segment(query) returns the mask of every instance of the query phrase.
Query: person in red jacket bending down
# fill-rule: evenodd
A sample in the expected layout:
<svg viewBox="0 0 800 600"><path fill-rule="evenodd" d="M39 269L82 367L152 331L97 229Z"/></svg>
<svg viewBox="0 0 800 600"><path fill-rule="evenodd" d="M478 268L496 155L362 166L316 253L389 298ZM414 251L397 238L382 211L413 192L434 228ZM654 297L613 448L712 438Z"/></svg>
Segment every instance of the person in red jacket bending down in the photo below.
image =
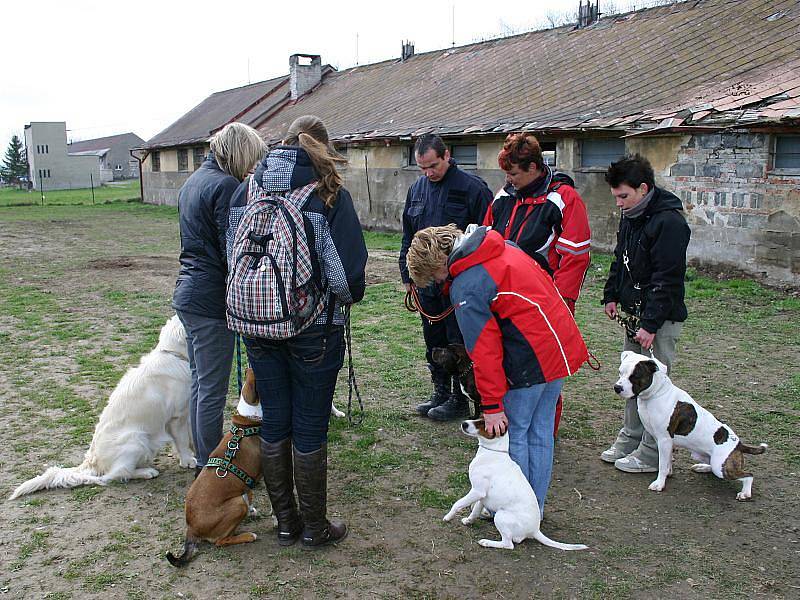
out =
<svg viewBox="0 0 800 600"><path fill-rule="evenodd" d="M486 227L477 227L466 236L453 225L425 228L414 235L407 256L409 275L419 288L434 282L446 284L467 351L474 364L475 382L482 399L482 409L487 432L499 436L508 430L511 457L521 468L536 494L541 510L544 506L551 475L554 443L553 430L556 404L565 377L574 374L589 355L575 320L547 272L515 244L505 241L499 233Z"/></svg>
<svg viewBox="0 0 800 600"><path fill-rule="evenodd" d="M565 174L555 172L545 163L540 145L535 137L528 133L514 133L508 135L498 156L498 164L506 175L506 184L498 193L487 211L483 224L491 227L507 240L513 241L553 276L558 291L573 314L590 261L591 236L586 208L571 179ZM559 396L553 435L557 435L563 402Z"/></svg>

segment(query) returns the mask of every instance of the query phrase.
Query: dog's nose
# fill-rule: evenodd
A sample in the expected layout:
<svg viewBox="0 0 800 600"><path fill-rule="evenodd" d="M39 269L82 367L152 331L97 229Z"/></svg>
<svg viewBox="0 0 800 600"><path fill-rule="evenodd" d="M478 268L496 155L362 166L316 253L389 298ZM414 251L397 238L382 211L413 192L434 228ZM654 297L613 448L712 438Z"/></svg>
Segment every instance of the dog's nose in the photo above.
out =
<svg viewBox="0 0 800 600"><path fill-rule="evenodd" d="M462 430L466 432L467 431L468 423L467 421L463 421L461 425Z"/></svg>
<svg viewBox="0 0 800 600"><path fill-rule="evenodd" d="M619 394L621 393L623 389L621 385L617 384L616 383L613 387L615 393Z"/></svg>

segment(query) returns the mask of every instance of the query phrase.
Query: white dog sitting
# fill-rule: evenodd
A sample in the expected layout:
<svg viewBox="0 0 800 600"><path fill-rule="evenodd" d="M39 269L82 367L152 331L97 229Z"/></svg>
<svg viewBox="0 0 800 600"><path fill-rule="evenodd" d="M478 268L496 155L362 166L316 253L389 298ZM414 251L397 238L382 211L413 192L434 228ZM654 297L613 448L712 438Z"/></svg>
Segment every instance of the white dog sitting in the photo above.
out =
<svg viewBox="0 0 800 600"><path fill-rule="evenodd" d="M83 462L77 468L50 467L41 475L23 483L10 495L11 499L42 489L67 488L90 484L105 485L114 480L147 479L155 477L160 473L152 466L155 455L167 442L172 442L181 467L194 468L197 463L191 451L188 418L191 384L185 331L177 316L173 316L162 328L156 348L142 357L138 366L129 370L118 383L101 415Z"/></svg>
<svg viewBox="0 0 800 600"><path fill-rule="evenodd" d="M636 397L639 416L644 427L657 441L659 457L659 467L657 479L650 484L649 489L660 492L664 489L667 476L672 472L672 453L674 445L691 449L693 459L703 461L693 466L691 470L701 473L712 472L721 479L740 480L743 486L736 499L742 501L751 498L753 475L744 471L744 454L762 454L768 446L762 443L759 447L751 447L742 443L730 427L722 423L690 397L688 393L673 384L667 374L667 367L656 359L629 351L621 353L620 377L614 386L615 392L625 399Z"/></svg>
<svg viewBox="0 0 800 600"><path fill-rule="evenodd" d="M494 514L494 524L502 537L501 541L482 539L478 542L481 546L498 548L513 549L515 543L520 543L525 539L532 538L547 546L564 550L580 550L588 547L581 544L565 544L551 540L540 531L541 516L536 495L519 467L509 456L509 437L507 433L501 436L488 437L483 419L463 421L462 432L479 440L479 448L469 467L469 476L472 488L467 495L455 502L451 509L444 517L444 521L451 521L459 511L471 505L471 513L461 521L465 525L470 525L478 518L484 506Z"/></svg>

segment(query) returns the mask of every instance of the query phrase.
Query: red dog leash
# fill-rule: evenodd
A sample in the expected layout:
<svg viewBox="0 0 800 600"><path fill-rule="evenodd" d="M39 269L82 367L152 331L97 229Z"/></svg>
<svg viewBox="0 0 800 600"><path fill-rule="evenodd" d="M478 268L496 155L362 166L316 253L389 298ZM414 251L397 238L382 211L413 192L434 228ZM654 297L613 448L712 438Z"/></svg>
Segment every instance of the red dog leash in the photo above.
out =
<svg viewBox="0 0 800 600"><path fill-rule="evenodd" d="M415 287L412 283L410 291L405 296L404 304L406 309L411 312L418 312L432 324L444 320L454 312L455 307L451 305L443 312L437 315L429 315L423 310L421 304L416 286Z"/></svg>

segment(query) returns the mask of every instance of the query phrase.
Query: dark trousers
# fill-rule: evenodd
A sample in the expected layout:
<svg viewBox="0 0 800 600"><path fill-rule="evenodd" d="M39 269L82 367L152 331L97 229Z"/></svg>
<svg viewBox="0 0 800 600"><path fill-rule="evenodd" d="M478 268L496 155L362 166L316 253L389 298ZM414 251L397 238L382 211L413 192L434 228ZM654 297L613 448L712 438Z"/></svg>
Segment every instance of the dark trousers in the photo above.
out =
<svg viewBox="0 0 800 600"><path fill-rule="evenodd" d="M344 354L343 327L312 326L289 340L277 341L255 338L245 338L249 364L253 370L263 413L261 436L266 442L275 443L290 437L296 450L303 453L309 453L320 449L327 439L329 417L338 374L343 364Z"/></svg>
<svg viewBox="0 0 800 600"><path fill-rule="evenodd" d="M463 344L463 339L454 314L450 314L445 320L431 324L426 317L422 316L423 334L426 347L426 359L429 365L438 369L432 360L432 349L438 347L445 347L449 344ZM419 298L423 309L427 314L434 316L440 314L451 306L449 297L442 295L436 287L436 293L430 293L426 291L420 290Z"/></svg>

